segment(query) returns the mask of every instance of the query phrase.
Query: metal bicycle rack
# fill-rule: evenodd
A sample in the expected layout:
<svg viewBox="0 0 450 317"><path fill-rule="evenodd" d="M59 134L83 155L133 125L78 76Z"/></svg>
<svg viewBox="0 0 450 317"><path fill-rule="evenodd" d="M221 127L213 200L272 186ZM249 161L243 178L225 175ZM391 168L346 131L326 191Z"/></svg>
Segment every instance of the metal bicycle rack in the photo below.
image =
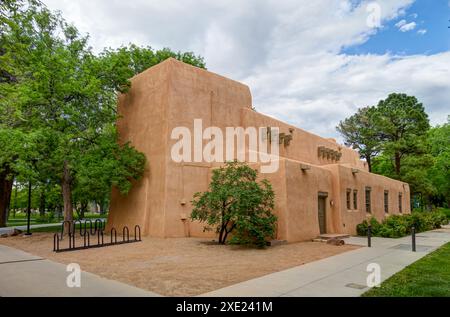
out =
<svg viewBox="0 0 450 317"><path fill-rule="evenodd" d="M104 238L105 226L105 222L97 218L94 222L87 220L83 222L79 220L73 221L64 221L61 225L61 230L59 233L55 233L53 239L53 252L59 252L72 251L92 248L96 248L143 241L141 239L141 230L139 225L135 225L134 230L134 238L130 240L129 228L125 225L122 229L122 241L117 241L117 230L113 227L110 231L110 242L105 243ZM68 247L65 248L60 246L61 242L64 241L65 232L65 228L67 228ZM76 245L77 225L79 225L79 237L82 241L79 246ZM91 243L91 238L96 240Z"/></svg>

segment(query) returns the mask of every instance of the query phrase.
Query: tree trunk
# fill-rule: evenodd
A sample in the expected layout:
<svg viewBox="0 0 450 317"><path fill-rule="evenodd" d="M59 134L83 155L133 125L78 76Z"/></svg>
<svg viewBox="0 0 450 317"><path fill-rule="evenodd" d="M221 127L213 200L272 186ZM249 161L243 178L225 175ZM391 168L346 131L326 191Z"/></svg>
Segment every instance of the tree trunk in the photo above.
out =
<svg viewBox="0 0 450 317"><path fill-rule="evenodd" d="M399 176L400 176L401 161L400 154L401 153L396 152L395 155L395 171L398 177Z"/></svg>
<svg viewBox="0 0 450 317"><path fill-rule="evenodd" d="M14 193L14 197L13 214L14 219L16 215L17 205L17 199L18 185L16 181L16 183Z"/></svg>
<svg viewBox="0 0 450 317"><path fill-rule="evenodd" d="M236 224L233 224L229 230L228 231L225 227L225 234L223 239L225 244L226 241L228 236L228 234L232 232L236 226Z"/></svg>
<svg viewBox="0 0 450 317"><path fill-rule="evenodd" d="M106 205L107 205L105 201L106 200L101 200L99 203L100 211L100 215L105 215L106 213Z"/></svg>
<svg viewBox="0 0 450 317"><path fill-rule="evenodd" d="M222 223L219 235L219 244L225 244L225 240L223 239L227 236L224 236L224 234L226 230L226 224L224 224Z"/></svg>
<svg viewBox="0 0 450 317"><path fill-rule="evenodd" d="M72 179L70 173L70 169L68 165L68 161L64 161L63 173L62 182L63 207L64 209L64 220L67 221L72 221L73 219L73 211L71 187Z"/></svg>
<svg viewBox="0 0 450 317"><path fill-rule="evenodd" d="M94 213L97 213L95 214L99 213L99 209L98 202L96 201L94 201Z"/></svg>
<svg viewBox="0 0 450 317"><path fill-rule="evenodd" d="M59 221L60 221L62 217L63 211L63 204L62 206L59 202L58 204L57 208L58 220Z"/></svg>
<svg viewBox="0 0 450 317"><path fill-rule="evenodd" d="M45 210L46 204L45 193L44 188L41 192L40 197L40 207L39 205L40 216L43 217L45 216Z"/></svg>
<svg viewBox="0 0 450 317"><path fill-rule="evenodd" d="M12 190L13 182L10 176L10 171L11 173L10 167L6 165L3 170L0 174L0 227L4 227L6 226L8 210L10 203L11 194Z"/></svg>
<svg viewBox="0 0 450 317"><path fill-rule="evenodd" d="M85 215L85 213L87 210L88 206L88 202L81 202L80 205L80 218L83 219L84 219Z"/></svg>
<svg viewBox="0 0 450 317"><path fill-rule="evenodd" d="M372 172L372 165L371 158L369 155L366 157L366 161L368 166L368 171L371 172Z"/></svg>

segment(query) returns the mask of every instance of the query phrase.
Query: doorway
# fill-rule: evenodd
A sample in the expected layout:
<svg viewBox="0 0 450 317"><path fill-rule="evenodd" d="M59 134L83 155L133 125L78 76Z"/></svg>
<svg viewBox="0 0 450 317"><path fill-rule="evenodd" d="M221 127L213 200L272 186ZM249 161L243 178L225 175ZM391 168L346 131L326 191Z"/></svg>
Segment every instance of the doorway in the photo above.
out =
<svg viewBox="0 0 450 317"><path fill-rule="evenodd" d="M320 234L325 234L326 232L326 202L328 194L327 193L319 192L318 199L318 217Z"/></svg>

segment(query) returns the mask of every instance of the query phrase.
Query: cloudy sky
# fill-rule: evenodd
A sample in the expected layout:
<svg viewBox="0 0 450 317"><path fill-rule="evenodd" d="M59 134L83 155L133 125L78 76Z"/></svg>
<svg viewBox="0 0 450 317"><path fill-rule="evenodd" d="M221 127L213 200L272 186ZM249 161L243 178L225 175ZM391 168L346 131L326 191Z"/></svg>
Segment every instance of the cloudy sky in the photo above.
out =
<svg viewBox="0 0 450 317"><path fill-rule="evenodd" d="M335 127L339 121L352 114L359 107L375 104L392 92L402 92L416 96L424 104L433 124L444 123L450 111L450 0L385 0L373 1L349 0L146 0L43 0L49 8L62 11L64 17L90 36L93 48L98 52L104 47L117 47L124 44L133 43L160 48L169 47L175 50L192 51L203 56L209 70L242 82L250 86L254 105L258 111L327 137L338 137Z"/></svg>

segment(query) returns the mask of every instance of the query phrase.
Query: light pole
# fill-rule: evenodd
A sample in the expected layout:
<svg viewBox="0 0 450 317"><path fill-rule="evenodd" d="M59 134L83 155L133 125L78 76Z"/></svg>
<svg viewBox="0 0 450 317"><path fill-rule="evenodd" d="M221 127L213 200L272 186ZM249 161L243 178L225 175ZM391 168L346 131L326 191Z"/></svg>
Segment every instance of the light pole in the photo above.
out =
<svg viewBox="0 0 450 317"><path fill-rule="evenodd" d="M30 232L31 212L31 203L32 183L32 179L30 174L30 176L28 186L28 198L27 217L27 231L25 234L25 236L30 236L33 234ZM38 159L34 158L32 160L31 158L32 167L34 170L38 170L36 168L36 164L37 160Z"/></svg>
<svg viewBox="0 0 450 317"><path fill-rule="evenodd" d="M31 180L29 180L28 189L28 199L27 216L27 232L24 234L27 236L33 235L32 234L30 231L30 227L31 209Z"/></svg>

